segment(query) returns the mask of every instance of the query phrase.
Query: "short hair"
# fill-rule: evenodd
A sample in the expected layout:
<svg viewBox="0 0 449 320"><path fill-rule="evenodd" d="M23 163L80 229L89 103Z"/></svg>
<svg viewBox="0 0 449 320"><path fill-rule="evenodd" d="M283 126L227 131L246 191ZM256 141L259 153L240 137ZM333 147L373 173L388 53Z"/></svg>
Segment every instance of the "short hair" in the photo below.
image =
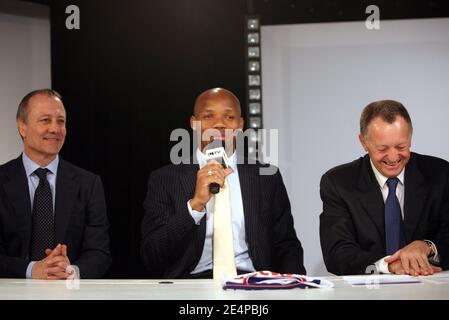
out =
<svg viewBox="0 0 449 320"><path fill-rule="evenodd" d="M28 114L28 105L29 101L33 96L41 94L46 95L49 97L55 97L61 100L62 102L62 96L56 91L52 89L43 89L35 90L25 95L19 104L16 116L16 119L20 119L21 121L26 122Z"/></svg>
<svg viewBox="0 0 449 320"><path fill-rule="evenodd" d="M402 117L408 124L412 133L413 129L412 122L408 112L404 106L400 102L393 100L379 100L381 101L376 101L369 104L363 109L360 120L360 132L364 138L366 137L369 124L376 118L379 117L383 120L391 124L395 121L397 116Z"/></svg>

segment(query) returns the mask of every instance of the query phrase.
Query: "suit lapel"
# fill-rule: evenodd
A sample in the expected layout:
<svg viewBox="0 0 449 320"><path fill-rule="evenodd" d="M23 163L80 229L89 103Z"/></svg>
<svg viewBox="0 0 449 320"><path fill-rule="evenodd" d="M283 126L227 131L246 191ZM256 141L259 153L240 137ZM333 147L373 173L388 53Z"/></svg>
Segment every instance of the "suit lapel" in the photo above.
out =
<svg viewBox="0 0 449 320"><path fill-rule="evenodd" d="M384 214L384 207L385 207L381 191L373 172L371 167L369 155L364 157L359 182L359 189L361 192L361 205L362 205L375 226L381 240L385 247L385 229L384 225L385 221Z"/></svg>
<svg viewBox="0 0 449 320"><path fill-rule="evenodd" d="M255 233L259 224L258 219L259 219L258 215L260 203L259 199L260 195L259 182L258 166L253 166L242 164L238 164L238 170L243 206L245 226L246 238L254 265L259 265L255 259L260 255L254 254L254 252L258 245Z"/></svg>
<svg viewBox="0 0 449 320"><path fill-rule="evenodd" d="M65 163L65 161L60 158L57 175L56 184L55 214L55 243L63 243L65 236L68 223L69 223L72 211L79 189L79 182L76 178L76 176Z"/></svg>
<svg viewBox="0 0 449 320"><path fill-rule="evenodd" d="M429 192L429 188L426 184L423 176L417 167L415 157L413 153L409 163L406 167L404 182L405 183L404 192L404 222L406 241L410 241L420 221Z"/></svg>
<svg viewBox="0 0 449 320"><path fill-rule="evenodd" d="M25 250L24 254L27 255L31 236L31 203L29 191L28 182L22 160L21 156L15 160L11 169L6 173L10 181L4 185L5 192L10 200L14 210L17 221L18 233L21 235Z"/></svg>

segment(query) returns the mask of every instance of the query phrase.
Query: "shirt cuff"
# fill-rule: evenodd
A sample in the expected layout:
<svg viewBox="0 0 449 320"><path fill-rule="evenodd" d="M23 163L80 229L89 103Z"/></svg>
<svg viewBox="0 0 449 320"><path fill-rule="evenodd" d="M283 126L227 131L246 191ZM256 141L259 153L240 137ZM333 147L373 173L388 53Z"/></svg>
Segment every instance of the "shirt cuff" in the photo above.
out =
<svg viewBox="0 0 449 320"><path fill-rule="evenodd" d="M31 261L28 265L28 266L26 270L26 278L28 279L32 279L32 269L34 265L37 262L35 261Z"/></svg>
<svg viewBox="0 0 449 320"><path fill-rule="evenodd" d="M196 225L199 225L201 220L204 216L205 212L206 214L205 208L201 211L199 211L193 210L190 204L190 199L187 203L187 206L190 214L194 220Z"/></svg>
<svg viewBox="0 0 449 320"><path fill-rule="evenodd" d="M375 261L375 265L377 272L377 273L388 274L390 274L391 273L388 268L388 263L384 261L386 259L391 256L389 255L379 259L376 263Z"/></svg>

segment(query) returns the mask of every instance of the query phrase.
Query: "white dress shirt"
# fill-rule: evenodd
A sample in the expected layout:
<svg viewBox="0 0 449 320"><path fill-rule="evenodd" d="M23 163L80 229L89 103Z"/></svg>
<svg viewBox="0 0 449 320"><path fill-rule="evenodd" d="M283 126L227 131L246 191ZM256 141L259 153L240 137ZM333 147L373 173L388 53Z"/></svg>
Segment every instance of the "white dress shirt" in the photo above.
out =
<svg viewBox="0 0 449 320"><path fill-rule="evenodd" d="M233 239L236 266L237 270L256 271L249 256L248 247L246 239L245 224L242 198L237 165L237 157L235 152L229 159L229 163L233 171L227 178L230 189L233 235ZM192 274L199 273L213 268L212 261L213 218L214 204L214 197L213 195L201 213L191 208L190 201L187 202L188 209L194 220L199 225L202 218L206 215L206 236L202 254L200 259ZM198 149L196 155L200 168L203 168L207 163L205 154Z"/></svg>

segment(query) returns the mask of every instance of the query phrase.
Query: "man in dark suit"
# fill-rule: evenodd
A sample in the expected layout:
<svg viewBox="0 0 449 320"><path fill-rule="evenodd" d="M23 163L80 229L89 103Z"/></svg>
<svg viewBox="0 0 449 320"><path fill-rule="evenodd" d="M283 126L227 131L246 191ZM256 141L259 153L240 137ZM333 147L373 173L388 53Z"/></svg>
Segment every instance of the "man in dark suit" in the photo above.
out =
<svg viewBox="0 0 449 320"><path fill-rule="evenodd" d="M195 120L200 122L201 149L196 150L194 158L199 164L188 164L170 165L154 171L149 178L148 191L144 204L145 214L142 224L142 242L141 253L145 266L155 277L174 278L211 278L212 270L213 205L213 196L210 192L209 185L214 182L223 187L226 178L229 182L231 195L233 243L236 266L239 273L264 270L286 273L296 273L305 274L303 263L303 250L294 229L289 200L280 174L277 170L274 175L261 175L258 164L237 163L235 148L235 140L229 140L228 130L233 132L244 128L239 100L228 90L217 88L203 92L196 100L194 114L191 118L191 127L195 130ZM208 130L215 130L232 147L226 151L230 158L231 168L225 169L215 161L207 163L203 152L210 141L211 135L207 134Z"/></svg>
<svg viewBox="0 0 449 320"><path fill-rule="evenodd" d="M17 121L18 129L23 141L24 151L18 158L0 166L0 277L44 279L65 279L76 276L83 278L95 278L103 276L111 262L109 247L108 222L103 188L100 178L96 175L73 165L60 158L58 154L63 145L66 134L66 115L61 96L55 91L48 88L31 92L22 99L17 112ZM74 271L80 273L75 276Z"/></svg>
<svg viewBox="0 0 449 320"><path fill-rule="evenodd" d="M389 99L370 103L361 114L359 140L368 154L350 163L335 167L323 175L320 186L321 197L323 202L323 211L320 217L320 232L322 252L328 271L338 275L376 272L417 275L429 275L449 268L449 163L441 159L410 152L413 128L409 114L401 103Z"/></svg>

